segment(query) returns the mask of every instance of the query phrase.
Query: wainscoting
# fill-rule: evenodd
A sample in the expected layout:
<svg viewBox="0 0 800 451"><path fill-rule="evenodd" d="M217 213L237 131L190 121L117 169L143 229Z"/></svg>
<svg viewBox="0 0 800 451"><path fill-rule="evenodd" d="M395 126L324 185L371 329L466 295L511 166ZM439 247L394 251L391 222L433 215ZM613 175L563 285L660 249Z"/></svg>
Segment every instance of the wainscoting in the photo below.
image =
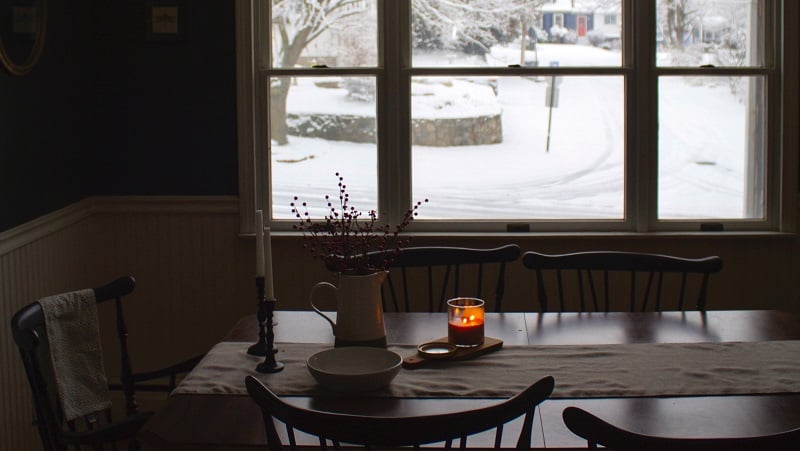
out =
<svg viewBox="0 0 800 451"><path fill-rule="evenodd" d="M0 234L0 321L4 325L0 340L0 450L35 450L41 447L32 419L31 394L8 326L11 316L21 307L46 295L101 285L121 275L133 275L138 285L128 300L126 310L134 368L143 372L206 351L226 333L238 318L256 311L254 276L255 266L254 239L239 235L239 200L235 197L92 197ZM436 234L414 236L413 245L439 244L490 247L516 241L524 250L558 253L592 249L636 250L669 253L689 257L720 255L724 261L724 270L712 278L709 294L709 309L772 308L800 311L800 279L798 275L798 244L795 236L787 234L699 233L686 235L602 234L589 235L529 234L502 234L475 236ZM333 279L302 247L302 239L290 233L272 233L278 309L306 309L309 290L315 282ZM531 274L519 263L509 266L505 306L508 311L536 311ZM117 355L112 351L113 328L102 329L109 377L117 377ZM101 325L112 313L101 306ZM330 327L320 319L320 327Z"/></svg>
<svg viewBox="0 0 800 451"><path fill-rule="evenodd" d="M0 350L0 409L1 421L0 450L35 450L41 447L32 419L31 394L8 326L12 316L19 308L47 295L101 285L121 275L130 274L137 279L137 287L125 304L134 367L140 371L154 368L203 352L219 339L238 318L255 309L252 269L254 258L252 241L238 237L238 200L234 198L90 198L21 226L0 234L0 321L4 324ZM112 351L114 327L102 327L111 316L110 304L100 309L101 329L106 350L105 360L110 378L118 376L118 354Z"/></svg>

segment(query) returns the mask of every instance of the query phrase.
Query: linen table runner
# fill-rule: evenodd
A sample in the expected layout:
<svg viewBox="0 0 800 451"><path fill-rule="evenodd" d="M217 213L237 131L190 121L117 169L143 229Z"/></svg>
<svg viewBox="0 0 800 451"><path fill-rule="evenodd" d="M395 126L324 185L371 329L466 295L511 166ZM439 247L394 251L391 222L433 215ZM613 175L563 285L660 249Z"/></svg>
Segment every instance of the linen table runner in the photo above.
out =
<svg viewBox="0 0 800 451"><path fill-rule="evenodd" d="M553 375L557 384L551 398L632 397L755 394L771 394L800 392L800 341L767 341L761 342L533 346L504 346L501 350L470 360L433 362L415 370L402 369L389 386L361 395L376 397L510 397L545 375ZM315 352L332 347L324 344L277 343L277 359L285 365L284 371L272 374L257 373L254 367L264 359L246 354L249 343L223 342L216 345L176 389L172 394L247 394L244 384L245 375L255 375L278 394L286 396L338 395L318 385L306 368L306 359ZM389 346L403 357L416 352L416 346Z"/></svg>

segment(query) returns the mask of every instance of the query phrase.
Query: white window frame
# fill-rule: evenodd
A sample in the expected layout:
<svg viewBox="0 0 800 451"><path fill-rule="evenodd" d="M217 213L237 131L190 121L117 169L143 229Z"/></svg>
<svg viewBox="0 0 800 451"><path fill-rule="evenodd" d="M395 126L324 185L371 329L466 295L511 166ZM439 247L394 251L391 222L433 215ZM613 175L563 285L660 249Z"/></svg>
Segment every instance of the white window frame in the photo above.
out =
<svg viewBox="0 0 800 451"><path fill-rule="evenodd" d="M656 218L657 133L655 120L643 120L657 115L657 86L659 77L674 75L762 75L768 78L767 120L765 136L767 153L766 220L721 220L725 231L744 231L748 233L795 233L798 181L798 135L796 123L800 104L797 79L800 75L797 50L800 2L788 0L766 0L765 14L774 18L775 27L767 33L764 68L683 68L655 67L655 26L648 26L655 14L655 0L623 0L623 20L623 35L639 37L623 41L623 63L621 67L411 68L410 48L406 54L384 54L378 67L363 69L334 68L326 69L326 75L372 74L390 90L379 90L377 101L379 134L378 143L378 201L380 217L394 224L411 203L411 154L408 133L388 127L410 116L410 100L387 108L388 100L384 92L392 92L394 98L410 93L410 78L422 75L508 75L512 76L581 75L625 76L626 130L625 218L621 220L555 220L415 221L410 230L420 232L501 233L528 228L530 232L550 232L574 234L603 232L622 233L668 233L695 234L704 229L705 221L661 221ZM236 0L237 54L238 145L241 233L252 233L256 208L270 213L268 116L266 94L258 88L270 77L256 66L269 56L269 50L258 45L256 20L259 0ZM392 17L379 24L379 42L397 49L396 38L408 33L408 2L379 0L379 18ZM294 221L270 219L273 230L290 230ZM289 69L283 73L302 75L307 69Z"/></svg>

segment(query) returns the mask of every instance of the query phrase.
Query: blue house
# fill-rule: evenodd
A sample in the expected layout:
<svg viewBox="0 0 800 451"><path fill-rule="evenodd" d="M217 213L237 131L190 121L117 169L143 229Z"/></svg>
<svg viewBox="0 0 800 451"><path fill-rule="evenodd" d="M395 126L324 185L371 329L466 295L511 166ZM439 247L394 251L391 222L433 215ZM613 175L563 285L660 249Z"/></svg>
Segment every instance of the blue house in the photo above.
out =
<svg viewBox="0 0 800 451"><path fill-rule="evenodd" d="M576 42L592 31L599 33L606 39L619 39L620 33L620 9L618 4L614 6L603 5L591 0L554 0L542 6L541 28L548 33L551 41L556 42Z"/></svg>

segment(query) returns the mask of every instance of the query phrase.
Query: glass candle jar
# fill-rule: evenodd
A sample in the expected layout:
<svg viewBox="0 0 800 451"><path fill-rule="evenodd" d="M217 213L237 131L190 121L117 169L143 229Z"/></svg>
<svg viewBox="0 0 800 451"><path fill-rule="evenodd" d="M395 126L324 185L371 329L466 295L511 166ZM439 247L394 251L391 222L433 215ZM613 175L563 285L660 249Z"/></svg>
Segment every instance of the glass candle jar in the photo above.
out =
<svg viewBox="0 0 800 451"><path fill-rule="evenodd" d="M458 347L473 347L481 345L484 340L484 321L485 315L484 300L476 298L461 297L451 299L447 301L448 311L448 341Z"/></svg>

